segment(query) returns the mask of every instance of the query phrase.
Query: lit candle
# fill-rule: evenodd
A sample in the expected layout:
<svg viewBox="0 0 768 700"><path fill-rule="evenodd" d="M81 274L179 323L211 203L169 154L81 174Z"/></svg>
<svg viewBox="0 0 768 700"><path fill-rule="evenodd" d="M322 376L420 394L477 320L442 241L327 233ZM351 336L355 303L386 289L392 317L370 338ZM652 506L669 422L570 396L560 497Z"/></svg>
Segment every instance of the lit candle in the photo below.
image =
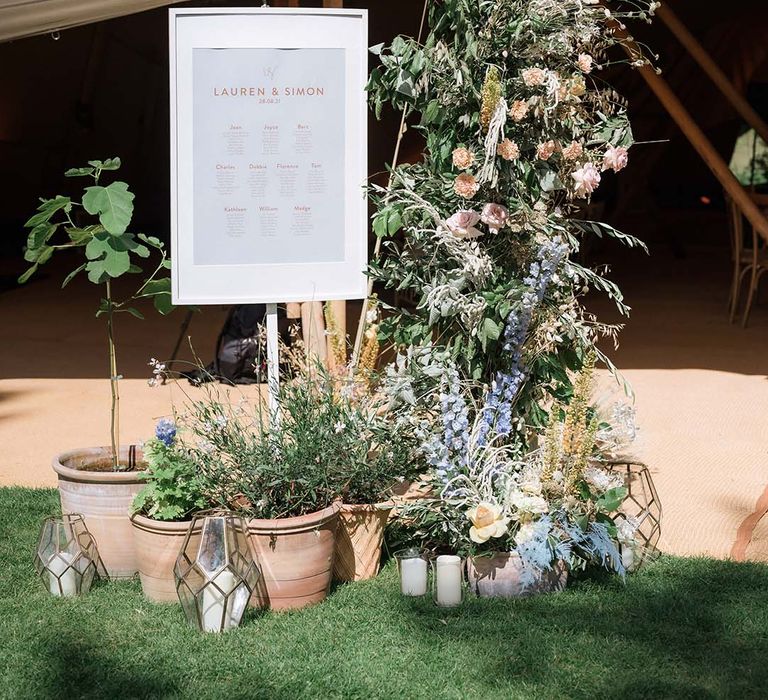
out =
<svg viewBox="0 0 768 700"><path fill-rule="evenodd" d="M414 557L402 558L400 562L401 592L403 596L422 596L427 594L427 562L420 556L412 556Z"/></svg>
<svg viewBox="0 0 768 700"><path fill-rule="evenodd" d="M445 607L452 607L460 604L462 599L462 586L461 557L454 555L442 555L437 557L436 562L435 578L436 600L437 605Z"/></svg>
<svg viewBox="0 0 768 700"><path fill-rule="evenodd" d="M77 595L77 574L72 566L75 556L67 552L59 552L51 557L48 561L47 566L49 573L49 588L51 593L55 596L61 596L65 597Z"/></svg>
<svg viewBox="0 0 768 700"><path fill-rule="evenodd" d="M247 594L247 590L244 586L232 596L231 594L240 582L238 578L230 572L225 570L219 573L213 581L216 585L208 585L204 588L202 601L203 611L203 630L209 632L217 632L228 629L237 625L237 616L236 611L243 593Z"/></svg>

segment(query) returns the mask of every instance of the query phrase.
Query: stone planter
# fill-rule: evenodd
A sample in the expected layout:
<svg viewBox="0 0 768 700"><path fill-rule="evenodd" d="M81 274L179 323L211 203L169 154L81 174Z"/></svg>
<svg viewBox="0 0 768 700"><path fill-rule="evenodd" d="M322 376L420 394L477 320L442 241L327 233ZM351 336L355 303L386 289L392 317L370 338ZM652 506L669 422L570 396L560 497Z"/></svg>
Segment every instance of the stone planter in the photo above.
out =
<svg viewBox="0 0 768 700"><path fill-rule="evenodd" d="M566 587L568 571L563 561L556 563L551 570L541 572L533 583L526 586L521 582L522 565L519 555L515 552L500 552L487 556L468 557L467 562L467 579L470 590L480 597L512 598L561 591Z"/></svg>
<svg viewBox="0 0 768 700"><path fill-rule="evenodd" d="M130 578L137 572L138 568L129 513L132 500L145 483L140 480L140 471L115 472L111 470L111 449L103 447L78 449L63 453L53 459L52 466L58 477L62 513L78 513L83 516L87 526L96 541L99 553L110 578ZM120 462L127 464L132 454L136 463L141 464L142 455L139 449L126 446L120 448Z"/></svg>
<svg viewBox="0 0 768 700"><path fill-rule="evenodd" d="M261 573L256 590L250 601L251 605L277 610L298 609L324 600L328 594L332 577L339 504L334 504L323 510L302 516L269 520L252 519L247 522L254 554Z"/></svg>
<svg viewBox="0 0 768 700"><path fill-rule="evenodd" d="M131 518L133 536L142 588L145 597L154 602L169 603L178 602L174 574L174 565L189 528L191 521L170 522L154 520L135 513ZM194 546L199 546L199 530L190 539Z"/></svg>
<svg viewBox="0 0 768 700"><path fill-rule="evenodd" d="M378 574L384 531L388 518L394 506L393 501L376 504L341 504L339 512L339 525L337 533L336 552L334 566L334 580L346 582L373 578Z"/></svg>

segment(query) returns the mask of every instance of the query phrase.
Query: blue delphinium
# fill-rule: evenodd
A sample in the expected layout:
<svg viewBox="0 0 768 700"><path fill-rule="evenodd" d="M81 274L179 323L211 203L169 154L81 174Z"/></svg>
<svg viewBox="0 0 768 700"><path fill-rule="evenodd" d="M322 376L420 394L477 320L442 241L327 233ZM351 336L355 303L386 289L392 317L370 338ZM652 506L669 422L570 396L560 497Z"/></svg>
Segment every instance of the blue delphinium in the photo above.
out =
<svg viewBox="0 0 768 700"><path fill-rule="evenodd" d="M468 409L462 391L458 373L455 368L449 368L444 379L444 388L440 396L440 401L443 429L442 436L434 435L423 447L428 461L435 469L435 473L443 482L447 482L461 471L466 466L469 443L469 418Z"/></svg>
<svg viewBox="0 0 768 700"><path fill-rule="evenodd" d="M172 419L164 418L157 422L155 430L155 435L157 439L168 447L173 445L177 432L177 428L175 423Z"/></svg>
<svg viewBox="0 0 768 700"><path fill-rule="evenodd" d="M483 410L483 422L480 429L479 442L485 444L488 434L493 427L498 435L508 435L512 428L512 404L525 379L525 368L522 356L522 349L535 309L543 300L547 289L558 267L567 256L569 249L558 235L540 246L536 260L531 263L527 276L522 280L527 288L523 294L517 308L510 312L505 326L503 340L503 349L510 354L509 368L506 372L498 371L487 396Z"/></svg>

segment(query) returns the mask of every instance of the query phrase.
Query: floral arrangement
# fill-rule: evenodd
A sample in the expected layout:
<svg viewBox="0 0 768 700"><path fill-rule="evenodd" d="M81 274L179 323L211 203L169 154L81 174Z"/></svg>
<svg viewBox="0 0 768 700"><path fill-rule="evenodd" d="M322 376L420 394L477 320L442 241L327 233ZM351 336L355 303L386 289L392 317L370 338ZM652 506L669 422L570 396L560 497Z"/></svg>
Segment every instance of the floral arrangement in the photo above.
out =
<svg viewBox="0 0 768 700"><path fill-rule="evenodd" d="M383 385L395 425L409 425L421 441L428 495L404 506L401 519L427 547L475 555L493 551L516 551L530 577L563 561L572 569L595 563L623 573L620 549L633 541L632 523L613 521L626 491L607 463L624 438L627 411L619 407L607 421L592 402L592 374L597 359L615 369L597 345L602 337L615 338L620 326L605 325L584 309L580 298L594 289L608 294L624 315L629 311L616 284L573 259L586 235L609 236L629 246L645 248L642 242L588 216L588 204L603 180L626 168L633 139L624 100L600 78L600 72L614 63L646 64L650 61L633 50L627 59L621 50L625 21L650 21L657 3L641 0L606 4L590 0L446 0L428 4L430 32L424 42L398 36L389 47L373 47L381 62L369 80L370 101L378 115L386 104L420 118L415 126L426 142L423 161L392 168L389 187L371 189L377 208L372 227L381 241L381 255L370 264L369 276L387 288L406 291L418 301L414 308L387 307L379 335L399 348L399 357L387 370Z"/></svg>
<svg viewBox="0 0 768 700"><path fill-rule="evenodd" d="M403 347L431 342L449 352L462 379L476 381L475 397L483 401L484 434L523 435L528 427L544 428L548 416L542 406L549 400L567 401L572 391L568 370L579 371L588 352L599 352L594 346L601 335L615 335L618 328L599 323L578 301L593 287L611 295L623 313L629 312L616 285L571 258L585 235L612 236L633 247L644 244L602 223L584 220L584 206L605 176L624 169L633 139L623 100L597 76L610 64L629 60L610 56L610 49L621 42L612 28L629 19L649 19L656 5L643 2L622 3L623 10L608 10L598 3L579 0L498 0L473 3L448 0L430 5L430 32L424 43L398 36L389 48L374 47L381 61L369 81L370 99L377 114L387 104L422 116L417 126L426 144L423 162L394 168L389 189L372 189L378 208L372 227L382 241L382 255L370 265L370 275L388 288L410 291L419 301L416 309L392 308L381 325L381 336Z"/></svg>
<svg viewBox="0 0 768 700"><path fill-rule="evenodd" d="M469 425L465 395L471 395L455 384L455 374L449 371L445 380L447 392L442 393L444 431L424 447L434 467L426 477L428 496L405 503L400 518L410 526L413 536L430 549L455 551L467 556L500 551L518 552L528 581L532 582L539 573L564 561L572 571L593 564L624 573L619 546L634 546L634 531L626 519L615 523L613 515L627 494L622 477L609 470L614 451L626 448L634 436L634 423L605 421L590 403L594 359L590 357L575 380L575 393L569 405L553 407L542 444L534 449L500 439L485 440L483 414L477 411L473 426Z"/></svg>

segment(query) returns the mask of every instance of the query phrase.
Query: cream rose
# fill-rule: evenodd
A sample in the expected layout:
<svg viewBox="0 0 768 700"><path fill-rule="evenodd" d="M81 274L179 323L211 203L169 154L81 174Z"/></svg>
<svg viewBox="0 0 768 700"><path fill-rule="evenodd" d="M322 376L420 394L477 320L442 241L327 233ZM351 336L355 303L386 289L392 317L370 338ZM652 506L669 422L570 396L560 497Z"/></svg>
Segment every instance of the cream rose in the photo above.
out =
<svg viewBox="0 0 768 700"><path fill-rule="evenodd" d="M572 173L572 177L575 183L574 194L578 197L587 197L599 186L601 179L601 175L597 168L591 163L587 163Z"/></svg>
<svg viewBox="0 0 768 700"><path fill-rule="evenodd" d="M520 154L519 148L516 143L507 138L506 138L497 145L497 154L504 159L509 161L516 160Z"/></svg>
<svg viewBox="0 0 768 700"><path fill-rule="evenodd" d="M446 220L446 225L452 234L459 238L475 238L484 234L479 229L475 228L476 224L480 221L480 214L473 210L459 210Z"/></svg>
<svg viewBox="0 0 768 700"><path fill-rule="evenodd" d="M483 543L494 537L502 537L507 531L508 519L503 517L501 507L487 502L481 502L475 507L468 510L466 514L472 525L470 528L470 539L478 544Z"/></svg>
<svg viewBox="0 0 768 700"><path fill-rule="evenodd" d="M615 147L609 146L604 155L603 162L603 170L611 169L618 172L628 165L628 152L626 148L622 147Z"/></svg>
<svg viewBox="0 0 768 700"><path fill-rule="evenodd" d="M455 179L454 186L454 191L460 196L467 199L472 199L479 189L479 185L474 176L465 173L460 175Z"/></svg>
<svg viewBox="0 0 768 700"><path fill-rule="evenodd" d="M505 206L494 203L489 203L484 206L480 217L482 222L488 226L491 233L497 234L499 230L505 226L509 217L509 211Z"/></svg>
<svg viewBox="0 0 768 700"><path fill-rule="evenodd" d="M522 121L528 113L528 105L526 101L520 100L514 100L512 103L508 112L509 116L513 121L518 122Z"/></svg>
<svg viewBox="0 0 768 700"><path fill-rule="evenodd" d="M454 166L461 170L465 170L472 166L475 160L475 156L471 151L464 147L459 147L452 151L452 161Z"/></svg>

